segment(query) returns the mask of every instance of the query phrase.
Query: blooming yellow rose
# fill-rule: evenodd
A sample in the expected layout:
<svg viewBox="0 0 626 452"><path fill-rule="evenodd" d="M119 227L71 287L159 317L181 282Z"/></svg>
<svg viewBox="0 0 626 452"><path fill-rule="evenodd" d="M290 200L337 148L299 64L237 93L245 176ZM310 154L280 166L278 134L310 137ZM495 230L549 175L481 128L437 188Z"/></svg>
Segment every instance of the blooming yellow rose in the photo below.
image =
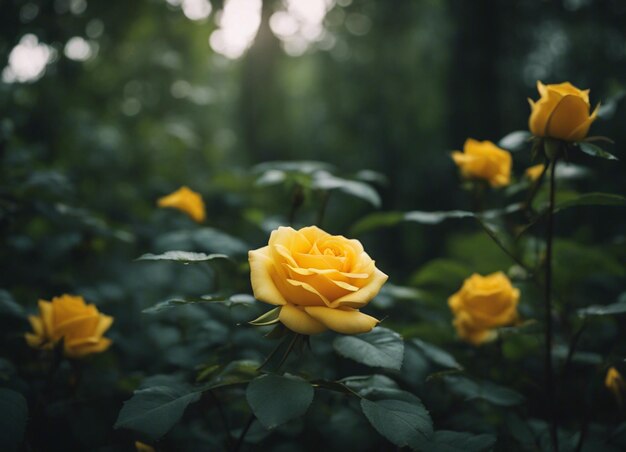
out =
<svg viewBox="0 0 626 452"><path fill-rule="evenodd" d="M513 287L507 276L502 271L485 276L474 274L465 280L460 290L454 294L448 299L448 303L454 315L453 323L459 336L463 339L473 344L478 345L495 337L494 328L511 324L518 319L517 306L520 294L519 290Z"/></svg>
<svg viewBox="0 0 626 452"><path fill-rule="evenodd" d="M607 372L605 379L605 386L614 396L620 406L622 403L622 398L623 394L626 390L626 384L621 374L614 367L610 367Z"/></svg>
<svg viewBox="0 0 626 452"><path fill-rule="evenodd" d="M509 184L512 164L512 158L509 152L496 146L492 141L478 141L470 138L465 141L463 152L456 151L451 154L454 161L460 169L463 176L467 178L484 179L493 187L501 187Z"/></svg>
<svg viewBox="0 0 626 452"><path fill-rule="evenodd" d="M591 124L596 118L600 104L590 115L589 90L580 90L568 82L557 84L545 85L538 81L537 88L541 96L539 100L535 102L529 98L531 113L529 120L529 129L537 137L549 137L571 142L580 141L586 137Z"/></svg>
<svg viewBox="0 0 626 452"><path fill-rule="evenodd" d="M63 339L64 349L64 354L71 358L80 358L90 354L105 351L111 344L111 340L102 336L113 324L113 318L100 313L94 304L87 305L81 296L64 295L53 298L51 302L39 300L40 316L29 316L29 321L33 329L34 333L26 333L25 337L28 344L33 348L52 349L54 344Z"/></svg>
<svg viewBox="0 0 626 452"><path fill-rule="evenodd" d="M524 173L527 178L534 182L535 181L540 177L543 172L545 168L545 164L538 164L533 166L526 169L525 173Z"/></svg>
<svg viewBox="0 0 626 452"><path fill-rule="evenodd" d="M320 333L328 329L345 334L356 334L370 331L379 321L359 311L378 293L388 276L376 268L375 263L365 252L359 241L331 235L314 226L297 230L287 227L280 227L272 232L267 246L248 252L251 271L251 282L255 298L270 304L280 306L279 320L288 328L297 333L308 335Z"/></svg>
<svg viewBox="0 0 626 452"><path fill-rule="evenodd" d="M205 219L205 206L202 198L200 194L191 190L188 187L184 186L169 195L163 197L158 200L158 207L175 208L185 213L195 221L199 223L203 222Z"/></svg>

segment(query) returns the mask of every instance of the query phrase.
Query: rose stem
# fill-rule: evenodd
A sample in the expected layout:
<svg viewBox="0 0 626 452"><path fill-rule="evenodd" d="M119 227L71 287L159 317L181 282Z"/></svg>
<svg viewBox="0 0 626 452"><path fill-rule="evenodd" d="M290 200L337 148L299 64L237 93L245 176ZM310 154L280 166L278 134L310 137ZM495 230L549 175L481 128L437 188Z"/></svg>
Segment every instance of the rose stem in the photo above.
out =
<svg viewBox="0 0 626 452"><path fill-rule="evenodd" d="M295 216L297 211L304 201L304 195L302 186L297 183L293 190L292 196L292 200L288 216L288 223L293 226L295 220Z"/></svg>
<svg viewBox="0 0 626 452"><path fill-rule="evenodd" d="M538 178L534 181L526 199L525 200L523 206L523 211L527 214L532 205L533 200L537 194L542 183L548 168L545 164L543 170Z"/></svg>
<svg viewBox="0 0 626 452"><path fill-rule="evenodd" d="M321 197L322 197L317 217L317 226L320 228L324 227L323 226L323 222L326 210L330 196L330 192L328 191L323 191Z"/></svg>
<svg viewBox="0 0 626 452"><path fill-rule="evenodd" d="M243 443L245 437L253 422L255 418L254 414L251 414L248 419L246 424L241 433L233 449L233 452L238 452L240 449Z"/></svg>
<svg viewBox="0 0 626 452"><path fill-rule="evenodd" d="M552 362L552 339L553 334L552 309L552 252L553 230L553 222L555 199L555 173L558 157L554 156L551 162L549 188L549 206L547 222L546 241L546 256L545 307L545 380L548 404L549 404L549 413L551 420L551 436L553 448L555 452L559 451L558 442L558 423L555 399L554 373Z"/></svg>

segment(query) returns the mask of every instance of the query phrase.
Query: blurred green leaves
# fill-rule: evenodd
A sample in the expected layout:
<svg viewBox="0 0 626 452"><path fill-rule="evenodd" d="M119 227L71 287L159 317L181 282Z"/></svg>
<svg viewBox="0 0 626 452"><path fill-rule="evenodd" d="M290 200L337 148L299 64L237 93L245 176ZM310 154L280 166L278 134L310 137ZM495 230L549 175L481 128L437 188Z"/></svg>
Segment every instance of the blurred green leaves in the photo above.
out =
<svg viewBox="0 0 626 452"><path fill-rule="evenodd" d="M26 428L28 417L28 407L27 402L23 395L13 390L5 388L0 388L0 449L9 452L20 450L20 448Z"/></svg>
<svg viewBox="0 0 626 452"><path fill-rule="evenodd" d="M198 392L189 390L185 385L155 386L135 391L132 398L125 402L115 424L115 428L128 428L139 432L145 435L150 439L155 440L166 434L181 417L189 404L198 401L202 395Z"/></svg>

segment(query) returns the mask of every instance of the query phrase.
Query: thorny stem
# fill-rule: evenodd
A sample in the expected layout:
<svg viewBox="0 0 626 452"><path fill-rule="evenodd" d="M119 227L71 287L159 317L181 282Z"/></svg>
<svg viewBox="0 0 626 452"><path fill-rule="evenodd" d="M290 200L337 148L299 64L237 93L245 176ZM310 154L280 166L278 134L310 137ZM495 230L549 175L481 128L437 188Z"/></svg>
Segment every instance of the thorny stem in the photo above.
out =
<svg viewBox="0 0 626 452"><path fill-rule="evenodd" d="M553 332L552 311L552 253L553 231L553 223L555 199L555 172L558 158L554 157L551 162L549 187L549 206L547 222L546 239L546 244L545 295L545 378L546 394L549 407L551 438L554 452L558 452L559 448L558 437L558 421L555 392L554 377L554 372L552 358Z"/></svg>

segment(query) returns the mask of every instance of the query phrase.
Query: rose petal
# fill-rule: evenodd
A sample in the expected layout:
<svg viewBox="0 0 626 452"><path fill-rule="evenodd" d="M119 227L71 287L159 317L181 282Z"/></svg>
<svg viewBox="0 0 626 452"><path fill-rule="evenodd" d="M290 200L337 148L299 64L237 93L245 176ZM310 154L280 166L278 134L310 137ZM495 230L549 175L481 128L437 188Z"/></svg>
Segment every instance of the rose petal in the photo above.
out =
<svg viewBox="0 0 626 452"><path fill-rule="evenodd" d="M546 131L548 136L565 140L580 126L588 122L589 116L589 105L582 99L574 95L565 95L554 109L548 120Z"/></svg>
<svg viewBox="0 0 626 452"><path fill-rule="evenodd" d="M75 338L87 337L92 336L99 322L99 315L87 315L66 320L62 324L57 325L53 334L53 339L57 340L64 336L67 340Z"/></svg>
<svg viewBox="0 0 626 452"><path fill-rule="evenodd" d="M531 114L529 118L529 128L533 135L542 137L546 135L546 129L550 116L562 97L556 91L548 91L546 95L541 97L532 107Z"/></svg>
<svg viewBox="0 0 626 452"><path fill-rule="evenodd" d="M293 298L294 304L305 305L329 305L330 301L322 294L315 288L311 285L307 283L300 281L292 279L287 279L286 282L291 285L297 288L302 289L299 294L299 296Z"/></svg>
<svg viewBox="0 0 626 452"><path fill-rule="evenodd" d="M51 337L54 329L53 320L53 316L52 303L44 300L38 300L38 306L40 311L42 322L44 329L45 336Z"/></svg>
<svg viewBox="0 0 626 452"><path fill-rule="evenodd" d="M35 335L40 336L44 336L44 328L42 320L40 317L34 316L30 315L32 316L28 316L29 323L30 323L33 329Z"/></svg>
<svg viewBox="0 0 626 452"><path fill-rule="evenodd" d="M281 308L279 315L279 320L289 329L299 334L310 335L321 333L327 329L324 325L307 314L304 310L293 305L287 304Z"/></svg>
<svg viewBox="0 0 626 452"><path fill-rule="evenodd" d="M65 348L65 352L69 357L76 358L80 358L90 354L95 353L102 352L109 348L113 341L105 337L101 337L97 342L91 342L80 345L69 347L66 343Z"/></svg>
<svg viewBox="0 0 626 452"><path fill-rule="evenodd" d="M287 302L274 283L273 276L275 272L274 263L268 256L269 246L254 250L249 251L249 255L251 282L252 287L255 298L264 302L275 305L285 305Z"/></svg>
<svg viewBox="0 0 626 452"><path fill-rule="evenodd" d="M364 306L376 296L388 278L388 275L387 275L378 269L376 269L371 281L357 291L346 295L334 301L329 304L330 307L336 307L343 306L355 308L359 308Z"/></svg>
<svg viewBox="0 0 626 452"><path fill-rule="evenodd" d="M600 102L596 107L589 118L588 118L581 124L575 129L572 132L567 138L568 141L580 141L584 139L587 135L590 127L597 117L600 106Z"/></svg>
<svg viewBox="0 0 626 452"><path fill-rule="evenodd" d="M94 336L99 337L101 336L110 328L114 321L113 317L101 314L100 313L99 320L99 321L96 328L94 332Z"/></svg>
<svg viewBox="0 0 626 452"><path fill-rule="evenodd" d="M344 334L357 334L371 331L379 321L375 318L356 310L347 310L313 306L315 307L305 307L304 310L312 317L320 322L331 330Z"/></svg>

